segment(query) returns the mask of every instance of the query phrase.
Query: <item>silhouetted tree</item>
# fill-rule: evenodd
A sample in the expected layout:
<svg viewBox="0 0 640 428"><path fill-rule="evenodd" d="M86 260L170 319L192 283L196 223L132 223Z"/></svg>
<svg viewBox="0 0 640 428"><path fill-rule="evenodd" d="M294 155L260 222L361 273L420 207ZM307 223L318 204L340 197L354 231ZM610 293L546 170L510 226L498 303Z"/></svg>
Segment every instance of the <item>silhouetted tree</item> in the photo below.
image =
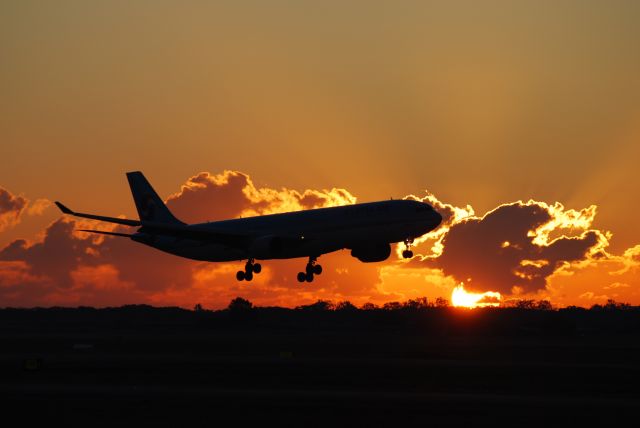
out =
<svg viewBox="0 0 640 428"><path fill-rule="evenodd" d="M535 301L531 299L521 299L516 301L514 306L517 308L522 309L535 309L536 305L535 306Z"/></svg>
<svg viewBox="0 0 640 428"><path fill-rule="evenodd" d="M449 306L449 300L445 298L439 297L435 299L435 307L439 307L440 308Z"/></svg>
<svg viewBox="0 0 640 428"><path fill-rule="evenodd" d="M540 310L552 310L553 308L551 303L547 300L540 300L535 303L535 309Z"/></svg>
<svg viewBox="0 0 640 428"><path fill-rule="evenodd" d="M608 299L606 303L603 308L607 310L623 310L630 309L630 304L626 303L617 302L613 299Z"/></svg>
<svg viewBox="0 0 640 428"><path fill-rule="evenodd" d="M362 305L361 309L364 310L375 310L379 308L378 306L372 303L366 303Z"/></svg>
<svg viewBox="0 0 640 428"><path fill-rule="evenodd" d="M253 306L253 304L248 300L241 297L236 297L236 298L232 300L229 304L227 309L231 311L242 311L251 310Z"/></svg>
<svg viewBox="0 0 640 428"><path fill-rule="evenodd" d="M309 305L305 305L296 307L297 310L302 310L323 311L328 311L334 309L335 306L332 302L323 300L318 300L318 301L314 303Z"/></svg>
<svg viewBox="0 0 640 428"><path fill-rule="evenodd" d="M418 309L427 308L428 306L428 301L426 297L421 297L414 299L410 299L405 302L404 302L402 306L407 309Z"/></svg>
<svg viewBox="0 0 640 428"><path fill-rule="evenodd" d="M357 311L357 307L352 304L351 302L347 301L342 301L337 304L336 303L335 310L340 311Z"/></svg>
<svg viewBox="0 0 640 428"><path fill-rule="evenodd" d="M196 312L200 312L204 311L204 309L200 303L197 303L194 307L194 311Z"/></svg>
<svg viewBox="0 0 640 428"><path fill-rule="evenodd" d="M382 308L385 310L398 310L402 308L402 304L399 302L395 301L393 302L388 302L384 304Z"/></svg>

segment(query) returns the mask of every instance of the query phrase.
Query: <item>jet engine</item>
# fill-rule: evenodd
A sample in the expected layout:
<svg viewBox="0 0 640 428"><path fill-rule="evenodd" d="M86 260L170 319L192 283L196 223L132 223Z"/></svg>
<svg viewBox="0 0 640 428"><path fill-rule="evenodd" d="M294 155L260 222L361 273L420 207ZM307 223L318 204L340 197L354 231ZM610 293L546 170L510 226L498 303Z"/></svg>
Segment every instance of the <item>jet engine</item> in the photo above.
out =
<svg viewBox="0 0 640 428"><path fill-rule="evenodd" d="M358 258L362 262L378 262L383 261L389 258L391 252L391 248L390 244L386 243L380 244L374 244L366 246L356 247L351 250L351 255L356 258Z"/></svg>

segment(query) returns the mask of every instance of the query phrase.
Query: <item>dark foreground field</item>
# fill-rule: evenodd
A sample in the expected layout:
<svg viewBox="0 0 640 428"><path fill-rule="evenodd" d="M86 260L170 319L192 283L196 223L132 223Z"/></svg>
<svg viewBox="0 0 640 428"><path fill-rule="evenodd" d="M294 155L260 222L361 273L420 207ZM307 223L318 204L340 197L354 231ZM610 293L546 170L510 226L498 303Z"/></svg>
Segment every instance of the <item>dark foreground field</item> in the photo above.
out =
<svg viewBox="0 0 640 428"><path fill-rule="evenodd" d="M0 404L4 420L53 422L62 420L87 426L129 423L225 426L269 423L278 426L392 426L411 424L422 426L483 425L494 422L513 426L597 424L609 425L623 421L636 421L640 406L640 313L637 308L551 311L512 309L457 310L444 308L332 311L309 308L305 310L262 309L195 312L169 308L127 307L101 310L87 309L0 310Z"/></svg>

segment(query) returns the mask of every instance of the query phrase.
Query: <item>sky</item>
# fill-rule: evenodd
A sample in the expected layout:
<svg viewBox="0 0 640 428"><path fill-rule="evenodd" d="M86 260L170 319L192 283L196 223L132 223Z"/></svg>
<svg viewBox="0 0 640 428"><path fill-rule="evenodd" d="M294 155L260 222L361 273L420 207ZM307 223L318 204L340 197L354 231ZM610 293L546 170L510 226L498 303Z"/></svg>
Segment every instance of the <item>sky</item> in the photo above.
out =
<svg viewBox="0 0 640 428"><path fill-rule="evenodd" d="M476 291L499 291L507 297L549 298L554 304L590 306L610 298L640 305L638 271L640 237L637 162L640 157L640 6L636 1L410 1L382 2L218 1L38 2L25 0L0 4L0 306L148 304L221 307L238 294L250 297L254 303L295 305L323 299L379 302L417 297L448 297L459 282ZM142 169L160 194L186 221L311 208L300 201L306 191L315 195L319 206L407 197L425 198L450 215L440 230L417 248L417 258L406 263L395 258L379 265L360 264L343 251L322 261L327 273L305 289L291 280L304 261L270 262L262 280L248 287L234 282L235 264L203 264L181 260L109 238L100 241L71 231L79 225L62 218L50 201L60 200L81 211L136 217L123 172ZM163 277L154 277L154 263L163 264ZM149 269L134 274L133 259Z"/></svg>

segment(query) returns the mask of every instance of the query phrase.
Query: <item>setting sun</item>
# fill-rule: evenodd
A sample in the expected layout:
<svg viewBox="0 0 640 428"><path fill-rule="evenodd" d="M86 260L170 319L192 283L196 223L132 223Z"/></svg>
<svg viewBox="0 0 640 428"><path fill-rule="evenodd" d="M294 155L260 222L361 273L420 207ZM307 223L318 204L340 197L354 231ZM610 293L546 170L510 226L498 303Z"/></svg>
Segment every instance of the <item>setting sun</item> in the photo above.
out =
<svg viewBox="0 0 640 428"><path fill-rule="evenodd" d="M465 307L470 308L494 306L499 306L499 302L501 298L501 294L498 292L494 292L490 291L482 293L472 293L465 290L463 285L461 283L459 286L455 287L452 293L451 299L453 307Z"/></svg>

